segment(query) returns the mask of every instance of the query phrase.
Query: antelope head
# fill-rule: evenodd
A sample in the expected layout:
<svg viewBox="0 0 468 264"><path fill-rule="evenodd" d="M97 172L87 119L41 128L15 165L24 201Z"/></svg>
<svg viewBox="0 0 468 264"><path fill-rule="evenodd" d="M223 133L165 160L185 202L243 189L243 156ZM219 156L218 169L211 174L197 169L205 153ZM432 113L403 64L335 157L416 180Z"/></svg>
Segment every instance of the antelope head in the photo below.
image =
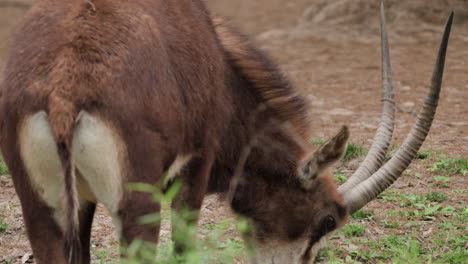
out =
<svg viewBox="0 0 468 264"><path fill-rule="evenodd" d="M344 127L338 134L301 162L296 174L301 186L297 187L287 186L271 186L267 184L251 182L242 199L233 201L233 207L236 212L236 203L243 203L240 213L249 216L252 220L253 230L249 237L256 248L256 254L252 263L262 263L279 264L294 263L301 264L312 263L324 240L334 231L345 224L349 215L355 212L374 199L400 177L404 170L408 167L426 138L436 111L443 75L446 51L453 17L453 12L448 18L439 51L429 90L416 121L404 142L391 159L384 163L386 153L392 138L395 113L394 93L392 83L390 59L383 5L380 7L382 67L382 108L381 119L368 155L347 182L337 188L334 184L329 168L343 156L349 135L348 129ZM250 200L256 200L255 206L245 206Z"/></svg>

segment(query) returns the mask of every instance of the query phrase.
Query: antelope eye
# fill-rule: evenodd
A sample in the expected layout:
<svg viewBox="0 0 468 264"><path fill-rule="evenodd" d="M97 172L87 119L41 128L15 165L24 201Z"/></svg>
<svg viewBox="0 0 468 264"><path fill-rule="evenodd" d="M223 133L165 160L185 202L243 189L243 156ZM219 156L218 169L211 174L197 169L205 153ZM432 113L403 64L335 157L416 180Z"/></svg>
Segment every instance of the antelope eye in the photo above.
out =
<svg viewBox="0 0 468 264"><path fill-rule="evenodd" d="M336 223L335 219L331 216L327 216L325 219L325 226L327 230L332 230L336 227Z"/></svg>

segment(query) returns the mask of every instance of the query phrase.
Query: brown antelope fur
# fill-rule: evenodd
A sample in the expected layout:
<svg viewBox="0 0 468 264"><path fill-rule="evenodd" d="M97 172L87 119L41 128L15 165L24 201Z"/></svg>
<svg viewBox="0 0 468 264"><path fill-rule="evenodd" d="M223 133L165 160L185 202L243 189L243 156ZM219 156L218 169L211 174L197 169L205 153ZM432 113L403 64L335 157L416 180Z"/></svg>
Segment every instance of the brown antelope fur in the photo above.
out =
<svg viewBox="0 0 468 264"><path fill-rule="evenodd" d="M1 90L0 117L0 145L20 198L27 231L37 263L89 263L90 230L96 203L103 202L120 225L121 238L128 243L137 238L157 243L159 227L138 224L139 216L160 211L160 206L152 201L149 194L126 190L129 182L157 183L180 155L192 157L180 175L186 186L177 200L195 210L199 209L206 193L227 193L242 152L248 145L252 147L233 197L231 205L235 212L251 218L260 256L270 253L261 246L274 241L282 245L302 241L298 249L290 250L305 263L312 259L311 248L323 235L346 221L346 208L333 183L331 175L325 169L342 156L348 135L347 128L314 154L304 143L310 137L306 101L282 75L276 66L246 38L220 20L212 21L202 1L126 0L40 0L31 8L16 35ZM63 189L63 205L52 206L44 194L49 187L40 184L30 164L48 159L42 155L30 157L28 150L48 145L25 132L35 128L36 120L46 120L44 131L50 131L56 145L50 157L57 153L62 177L55 180ZM89 175L104 175L87 169L95 169L101 158L105 164L115 164L117 173L101 178L108 186L96 186ZM101 139L108 152L82 158L87 148L100 150ZM105 135L95 141L87 141L86 127ZM117 207L112 209L113 203L101 199L108 192L115 192ZM81 167L83 159L93 165ZM325 221L333 216L333 225Z"/></svg>
<svg viewBox="0 0 468 264"><path fill-rule="evenodd" d="M308 232L313 238L309 243L316 243L326 232L319 226L326 214L332 214L341 226L346 220L347 213L342 199L336 191L336 187L329 171L324 170L322 177L309 186L305 186L297 171L303 160L309 161L311 153L308 145L303 144L310 136L308 109L306 101L283 75L276 65L244 36L228 25L222 19L216 18L214 22L216 31L221 42L232 70L229 83L233 91L234 103L242 101L242 107L237 108L228 133L224 135L210 181L209 192L226 192L243 148L248 144L255 144L245 165L244 174L231 204L234 211L255 220L256 235L260 240L275 239L294 240ZM338 160L344 152L343 145L341 151L333 151L339 147L334 146L326 153L338 155L324 159ZM258 115L253 129L248 127L252 117L263 104L266 110ZM342 135L342 141L346 142L348 135ZM319 165L325 168L330 165Z"/></svg>

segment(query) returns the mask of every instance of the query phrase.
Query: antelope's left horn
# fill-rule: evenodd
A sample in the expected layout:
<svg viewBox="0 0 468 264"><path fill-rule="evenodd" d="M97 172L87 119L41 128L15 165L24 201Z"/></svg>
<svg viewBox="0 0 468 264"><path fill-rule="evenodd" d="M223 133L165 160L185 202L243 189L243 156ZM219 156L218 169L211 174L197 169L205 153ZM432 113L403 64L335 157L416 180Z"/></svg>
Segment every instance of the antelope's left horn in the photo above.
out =
<svg viewBox="0 0 468 264"><path fill-rule="evenodd" d="M363 177L353 175L349 180L353 180L339 189L350 209L351 213L357 211L369 202L374 199L397 179L398 179L414 158L425 139L430 129L437 107L443 76L447 48L454 14L452 12L449 17L445 27L441 44L439 50L430 88L416 122L402 145L395 154L388 162L369 177L365 178L369 173L367 168L363 169L365 172ZM382 31L385 32L385 21L383 17L383 4L381 10ZM386 42L386 33L382 33L383 42ZM385 69L384 71L384 85L385 83ZM386 67L384 62L384 68Z"/></svg>

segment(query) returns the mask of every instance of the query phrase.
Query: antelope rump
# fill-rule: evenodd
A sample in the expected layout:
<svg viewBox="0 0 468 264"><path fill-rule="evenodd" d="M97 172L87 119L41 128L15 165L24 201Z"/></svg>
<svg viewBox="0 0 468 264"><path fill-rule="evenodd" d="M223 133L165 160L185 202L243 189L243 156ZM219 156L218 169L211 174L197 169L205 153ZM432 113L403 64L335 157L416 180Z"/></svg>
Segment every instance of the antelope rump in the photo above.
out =
<svg viewBox="0 0 468 264"><path fill-rule="evenodd" d="M381 5L383 94L381 120L368 156L346 183L337 188L329 168L343 156L350 133L346 127L315 151L308 142L310 135L307 101L282 74L274 63L244 36L220 19L211 17L201 0L39 0L33 5L16 35L0 92L0 146L21 202L24 220L36 263L78 264L90 262L90 235L93 216L97 203L102 203L111 213L122 240L129 243L137 239L157 243L159 227L140 224L139 217L160 211L160 205L152 200L150 194L127 189L127 184L134 182L162 185L163 177L182 179L183 187L173 203L175 211L185 207L198 211L207 192L224 194L236 214L249 218L253 228L249 238L255 247L254 263L312 263L323 239L333 231L345 224L349 214L361 208L394 182L410 164L429 131L436 110L442 79L445 57L453 13L447 22L429 91L417 120L405 141L393 157L384 164L384 158L392 137L394 114L394 103L389 55L383 10ZM178 252L185 250L175 242Z"/></svg>

